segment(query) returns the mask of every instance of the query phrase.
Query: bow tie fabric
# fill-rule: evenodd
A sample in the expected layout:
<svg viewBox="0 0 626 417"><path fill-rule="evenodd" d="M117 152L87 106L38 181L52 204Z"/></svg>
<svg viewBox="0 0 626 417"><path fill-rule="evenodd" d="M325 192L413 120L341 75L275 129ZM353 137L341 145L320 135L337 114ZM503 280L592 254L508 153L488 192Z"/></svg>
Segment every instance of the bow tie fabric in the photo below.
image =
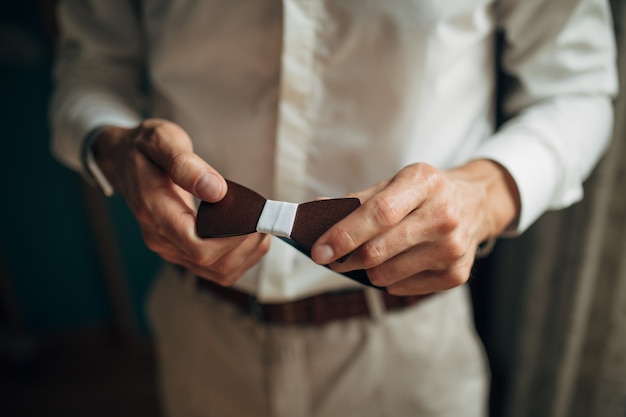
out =
<svg viewBox="0 0 626 417"><path fill-rule="evenodd" d="M201 202L197 215L196 227L198 235L203 238L216 238L243 235L258 232L271 234L280 238L309 257L313 244L328 229L360 206L360 201L356 198L342 198L319 200L299 204L269 200L254 191L227 179L228 190L224 198L217 203ZM341 274L364 285L375 287L369 280L364 270L356 270Z"/></svg>

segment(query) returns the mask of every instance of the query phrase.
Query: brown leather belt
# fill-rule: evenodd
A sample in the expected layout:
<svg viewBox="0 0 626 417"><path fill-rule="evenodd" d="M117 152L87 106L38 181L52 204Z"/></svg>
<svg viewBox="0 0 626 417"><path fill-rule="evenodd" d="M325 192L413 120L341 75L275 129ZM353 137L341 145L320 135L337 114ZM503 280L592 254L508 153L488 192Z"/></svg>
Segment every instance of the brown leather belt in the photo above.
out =
<svg viewBox="0 0 626 417"><path fill-rule="evenodd" d="M250 315L259 321L273 324L292 325L322 325L331 321L366 316L370 314L364 290L350 290L325 293L290 302L280 303L261 303L252 295L230 288L224 287L202 278L197 278L198 288L209 291L213 294L235 305L243 312ZM391 311L410 306L424 299L430 295L394 296L382 291L381 292L386 310Z"/></svg>

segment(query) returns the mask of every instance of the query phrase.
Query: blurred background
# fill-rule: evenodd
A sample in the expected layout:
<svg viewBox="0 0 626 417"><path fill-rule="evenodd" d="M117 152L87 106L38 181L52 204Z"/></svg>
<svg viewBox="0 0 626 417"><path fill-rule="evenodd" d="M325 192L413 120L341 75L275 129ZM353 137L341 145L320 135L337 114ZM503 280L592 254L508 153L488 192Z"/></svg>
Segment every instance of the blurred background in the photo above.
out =
<svg viewBox="0 0 626 417"><path fill-rule="evenodd" d="M0 217L0 415L7 416L132 416L157 416L154 374L148 331L143 309L145 296L158 265L158 258L143 246L138 227L119 198L105 199L94 190L84 185L81 178L55 161L50 155L47 111L50 92L54 28L54 1L25 0L0 2L0 118L2 149L0 153L0 181L2 193Z"/></svg>
<svg viewBox="0 0 626 417"><path fill-rule="evenodd" d="M97 191L85 186L81 178L58 163L50 156L47 109L50 92L54 23L54 1L26 0L0 3L0 141L0 175L2 198L0 225L0 416L159 416L150 331L144 316L144 300L160 263L157 257L144 247L138 227L119 198L104 199ZM626 137L624 100L622 95L616 101L616 124L613 145L586 185L587 200L567 210L548 214L519 239L500 241L491 257L479 263L471 283L476 307L476 323L488 351L493 371L492 417L626 417ZM624 52L623 31L626 20L624 0L612 1L620 50ZM624 74L624 53L619 53L620 77Z"/></svg>

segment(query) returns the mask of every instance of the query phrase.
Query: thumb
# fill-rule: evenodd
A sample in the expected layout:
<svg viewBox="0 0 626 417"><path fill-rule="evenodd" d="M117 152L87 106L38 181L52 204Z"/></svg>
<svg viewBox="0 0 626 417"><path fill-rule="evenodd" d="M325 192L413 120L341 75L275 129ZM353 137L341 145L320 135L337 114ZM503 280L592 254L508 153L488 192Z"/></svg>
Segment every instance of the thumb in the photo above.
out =
<svg viewBox="0 0 626 417"><path fill-rule="evenodd" d="M144 129L141 133L137 146L143 154L162 169L171 179L177 185L202 200L210 202L216 202L222 199L226 193L227 187L226 182L220 174L194 152L191 140L188 135L180 126L168 121L157 121L152 124L145 124L139 129Z"/></svg>

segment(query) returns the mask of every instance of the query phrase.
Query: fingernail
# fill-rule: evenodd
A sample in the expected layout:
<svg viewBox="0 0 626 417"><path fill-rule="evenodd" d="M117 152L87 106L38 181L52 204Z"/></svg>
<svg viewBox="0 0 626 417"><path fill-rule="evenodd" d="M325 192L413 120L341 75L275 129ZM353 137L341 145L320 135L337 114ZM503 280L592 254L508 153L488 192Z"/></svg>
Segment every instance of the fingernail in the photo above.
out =
<svg viewBox="0 0 626 417"><path fill-rule="evenodd" d="M319 264L325 265L330 263L334 256L334 252L330 245L323 244L315 247L312 252L312 258Z"/></svg>
<svg viewBox="0 0 626 417"><path fill-rule="evenodd" d="M219 197L222 190L222 184L220 180L214 175L208 173L204 173L197 182L196 187L196 191L199 197L203 200L211 202L215 202Z"/></svg>

